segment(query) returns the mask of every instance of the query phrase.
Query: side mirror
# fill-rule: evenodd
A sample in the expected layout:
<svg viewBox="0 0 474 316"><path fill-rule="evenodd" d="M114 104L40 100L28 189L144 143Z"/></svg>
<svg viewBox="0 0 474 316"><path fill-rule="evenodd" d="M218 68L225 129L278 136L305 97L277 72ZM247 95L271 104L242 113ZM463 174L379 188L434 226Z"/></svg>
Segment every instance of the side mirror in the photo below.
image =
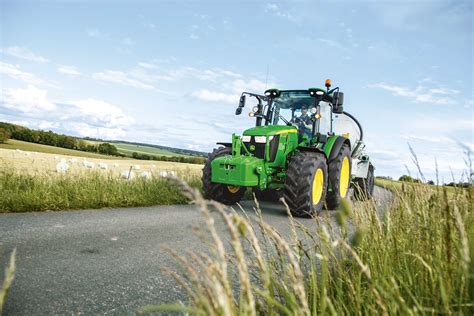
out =
<svg viewBox="0 0 474 316"><path fill-rule="evenodd" d="M334 92L333 97L333 112L339 114L343 113L343 109L344 95L342 92Z"/></svg>
<svg viewBox="0 0 474 316"><path fill-rule="evenodd" d="M245 106L246 100L246 96L244 95L243 94L240 98L239 104L239 108L243 108Z"/></svg>
<svg viewBox="0 0 474 316"><path fill-rule="evenodd" d="M235 115L240 115L242 112L243 107L245 106L246 100L246 96L244 95L243 94L240 98L240 99L238 107L235 112Z"/></svg>

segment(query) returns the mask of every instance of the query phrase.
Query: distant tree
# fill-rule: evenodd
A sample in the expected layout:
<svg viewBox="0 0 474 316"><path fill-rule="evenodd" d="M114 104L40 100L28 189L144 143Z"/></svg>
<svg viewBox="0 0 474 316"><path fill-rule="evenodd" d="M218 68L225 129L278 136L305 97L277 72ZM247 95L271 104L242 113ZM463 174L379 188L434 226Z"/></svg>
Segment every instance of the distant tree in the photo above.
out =
<svg viewBox="0 0 474 316"><path fill-rule="evenodd" d="M117 155L118 153L117 147L113 145L108 143L103 143L99 145L98 146L98 152L103 154L110 155Z"/></svg>
<svg viewBox="0 0 474 316"><path fill-rule="evenodd" d="M418 179L413 178L410 176L406 175L402 175L399 179L399 181L410 182L415 183L419 183L422 182Z"/></svg>
<svg viewBox="0 0 474 316"><path fill-rule="evenodd" d="M0 143L5 143L9 138L10 140L10 136L9 132L6 129L2 128L0 128Z"/></svg>
<svg viewBox="0 0 474 316"><path fill-rule="evenodd" d="M433 180L430 180L426 183L429 185L434 185L435 184Z"/></svg>

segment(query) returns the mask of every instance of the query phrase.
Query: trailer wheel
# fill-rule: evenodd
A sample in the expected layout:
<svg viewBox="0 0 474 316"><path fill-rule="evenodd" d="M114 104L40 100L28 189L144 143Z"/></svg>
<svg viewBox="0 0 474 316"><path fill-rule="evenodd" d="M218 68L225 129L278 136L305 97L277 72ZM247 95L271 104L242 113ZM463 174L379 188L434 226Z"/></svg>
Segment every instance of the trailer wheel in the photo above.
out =
<svg viewBox="0 0 474 316"><path fill-rule="evenodd" d="M327 188L327 170L326 159L324 154L312 152L297 152L292 158L289 164L285 181L284 196L285 200L288 205L293 216L298 217L310 217L320 212L323 206L325 200Z"/></svg>
<svg viewBox="0 0 474 316"><path fill-rule="evenodd" d="M374 187L374 169L372 165L370 165L368 171L367 178L356 178L354 182L354 197L358 200L368 200L372 198L373 197Z"/></svg>
<svg viewBox="0 0 474 316"><path fill-rule="evenodd" d="M240 201L244 195L246 188L244 187L234 186L218 183L214 183L211 181L212 177L212 173L211 162L216 158L225 155L232 155L232 149L227 147L221 147L217 149L214 149L212 153L209 153L203 169L202 183L203 185L203 194L206 199L211 199L227 205L231 205L236 203Z"/></svg>
<svg viewBox="0 0 474 316"><path fill-rule="evenodd" d="M332 210L337 209L340 203L341 199L347 198L349 191L351 172L351 160L350 149L348 145L344 144L341 148L337 156L333 160L329 162L328 166L329 180L331 186L331 190L327 192L326 200L326 204L328 209Z"/></svg>

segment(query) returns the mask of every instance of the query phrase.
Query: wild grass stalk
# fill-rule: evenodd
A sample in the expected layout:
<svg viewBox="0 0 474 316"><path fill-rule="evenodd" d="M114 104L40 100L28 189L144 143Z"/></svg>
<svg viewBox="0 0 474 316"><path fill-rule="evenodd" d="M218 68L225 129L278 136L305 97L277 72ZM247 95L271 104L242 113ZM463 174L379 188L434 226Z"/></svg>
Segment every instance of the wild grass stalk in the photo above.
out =
<svg viewBox="0 0 474 316"><path fill-rule="evenodd" d="M16 263L15 265L16 254L16 250L15 248L10 256L9 264L5 270L5 273L2 285L0 289L0 316L2 313L3 307L7 297L8 292L14 279L15 275Z"/></svg>
<svg viewBox="0 0 474 316"><path fill-rule="evenodd" d="M446 189L434 190L426 186L406 185L396 192L394 201L381 217L374 202L359 203L353 211L347 202L338 211L335 223L328 218L315 218L317 230L301 224L290 217L290 234L282 234L265 222L257 205L256 216L243 215L227 210L221 205L204 200L197 190L187 187L184 182L179 182L186 193L201 209L212 237L208 256L190 252L187 256L173 255L184 269L179 273L167 270L187 291L190 301L184 305L147 306L140 312L165 311L177 311L201 315L264 315L375 314L389 315L446 314L472 314L474 306L469 292L470 244L468 238L474 221L469 191L460 189L449 195ZM217 217L224 221L228 233L219 236L215 227Z"/></svg>

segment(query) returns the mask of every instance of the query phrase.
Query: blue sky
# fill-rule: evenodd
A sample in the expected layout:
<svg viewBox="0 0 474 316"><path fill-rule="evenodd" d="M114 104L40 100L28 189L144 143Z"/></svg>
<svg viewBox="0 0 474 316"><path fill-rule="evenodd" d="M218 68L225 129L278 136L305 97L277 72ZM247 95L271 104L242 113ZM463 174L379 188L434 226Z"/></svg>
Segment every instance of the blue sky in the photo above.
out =
<svg viewBox="0 0 474 316"><path fill-rule="evenodd" d="M215 141L229 141L232 132L239 132L255 123L245 115L233 116L240 92L244 90L262 93L266 86L287 89L302 89L322 85L327 77L345 93L345 110L357 116L364 126L368 152L375 161L377 174L397 177L409 171L417 175L408 150L408 142L414 148L426 177L434 178L436 158L441 180L450 181L452 172L458 180L466 168L461 143L473 150L473 1L141 1L9 1L1 0L0 74L1 80L0 120L75 135L144 142L207 151L213 149ZM267 65L270 74L266 80Z"/></svg>

